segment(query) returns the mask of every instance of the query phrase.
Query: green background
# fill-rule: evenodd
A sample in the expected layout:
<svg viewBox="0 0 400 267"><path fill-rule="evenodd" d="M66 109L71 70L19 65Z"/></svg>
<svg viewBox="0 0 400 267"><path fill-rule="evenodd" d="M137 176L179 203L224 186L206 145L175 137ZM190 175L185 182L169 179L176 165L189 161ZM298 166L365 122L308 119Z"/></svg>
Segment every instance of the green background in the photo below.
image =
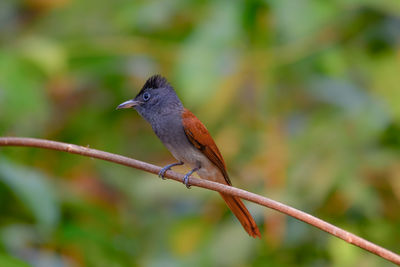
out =
<svg viewBox="0 0 400 267"><path fill-rule="evenodd" d="M128 156L162 166L175 161L153 133L150 126L132 110L114 110L118 104L135 96L149 76L159 73L167 77L184 103L206 124L224 156L234 185L271 198L305 211L396 252L400 251L400 2L396 0L375 1L365 0L186 1L182 0L156 1L0 0L0 135L36 137L72 143ZM216 193L196 188L189 190L175 182L160 180L154 175L101 161L64 153L30 148L0 148L0 266L30 266L333 266L392 266L387 261L350 245L304 223L251 203L246 203L262 231L262 240L254 240L247 235Z"/></svg>

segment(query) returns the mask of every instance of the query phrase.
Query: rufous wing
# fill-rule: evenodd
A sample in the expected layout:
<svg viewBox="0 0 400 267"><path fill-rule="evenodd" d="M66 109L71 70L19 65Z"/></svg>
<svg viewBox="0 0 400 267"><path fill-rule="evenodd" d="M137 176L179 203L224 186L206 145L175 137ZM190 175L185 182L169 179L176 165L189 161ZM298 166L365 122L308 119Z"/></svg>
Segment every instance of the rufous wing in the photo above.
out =
<svg viewBox="0 0 400 267"><path fill-rule="evenodd" d="M213 164L219 168L224 177L227 184L231 186L231 182L228 175L226 170L226 166L222 156L219 150L206 127L203 124L193 113L186 109L185 108L182 114L182 120L185 133L189 141L207 157Z"/></svg>
<svg viewBox="0 0 400 267"><path fill-rule="evenodd" d="M185 108L182 115L183 119L183 124L184 130L189 141L207 157L213 164L219 168L224 177L227 184L232 185L226 170L226 166L220 152L207 129L195 115ZM238 219L248 234L253 237L262 237L256 223L240 198L220 193L227 205Z"/></svg>

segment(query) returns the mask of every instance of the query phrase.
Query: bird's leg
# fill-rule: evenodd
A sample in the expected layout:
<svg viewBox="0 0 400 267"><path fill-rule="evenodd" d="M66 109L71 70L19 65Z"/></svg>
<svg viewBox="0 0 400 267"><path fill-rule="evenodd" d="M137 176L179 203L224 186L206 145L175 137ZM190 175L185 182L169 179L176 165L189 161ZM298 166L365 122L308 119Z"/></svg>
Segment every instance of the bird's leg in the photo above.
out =
<svg viewBox="0 0 400 267"><path fill-rule="evenodd" d="M200 167L197 167L193 169L186 174L185 175L183 181L183 182L186 186L188 189L192 186L189 185L189 178L192 174L200 169Z"/></svg>
<svg viewBox="0 0 400 267"><path fill-rule="evenodd" d="M164 176L166 172L166 171L170 170L173 166L183 165L184 164L181 160L180 162L178 162L167 165L161 169L159 173L158 172L158 176L164 180L165 180Z"/></svg>

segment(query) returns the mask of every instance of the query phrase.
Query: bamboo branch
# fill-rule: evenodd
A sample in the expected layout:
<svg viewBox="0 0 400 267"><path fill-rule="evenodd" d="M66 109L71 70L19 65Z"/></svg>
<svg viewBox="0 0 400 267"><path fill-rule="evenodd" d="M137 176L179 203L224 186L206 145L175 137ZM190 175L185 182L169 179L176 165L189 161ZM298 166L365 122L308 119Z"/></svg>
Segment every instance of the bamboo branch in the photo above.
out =
<svg viewBox="0 0 400 267"><path fill-rule="evenodd" d="M386 249L364 239L333 225L311 215L291 207L270 199L241 189L202 179L190 178L190 185L196 186L239 197L258 204L275 210L290 216L320 229L343 240L348 243L352 244L379 256L395 264L400 265L400 255L394 253ZM42 148L61 151L104 160L149 172L157 175L161 168L157 166L126 157L94 149L92 149L76 145L46 140L41 139L10 137L0 138L0 146L18 146ZM183 182L183 175L172 171L167 171L165 177L176 181Z"/></svg>

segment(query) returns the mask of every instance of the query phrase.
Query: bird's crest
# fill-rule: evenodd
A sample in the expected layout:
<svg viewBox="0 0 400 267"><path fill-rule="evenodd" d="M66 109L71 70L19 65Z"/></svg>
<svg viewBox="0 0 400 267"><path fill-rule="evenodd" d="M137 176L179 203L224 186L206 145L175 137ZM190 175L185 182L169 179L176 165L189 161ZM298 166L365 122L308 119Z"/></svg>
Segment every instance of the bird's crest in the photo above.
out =
<svg viewBox="0 0 400 267"><path fill-rule="evenodd" d="M170 87L170 85L167 80L167 79L162 76L157 74L152 76L146 81L141 90L139 93L139 96L144 90L149 89L156 89L161 88Z"/></svg>

